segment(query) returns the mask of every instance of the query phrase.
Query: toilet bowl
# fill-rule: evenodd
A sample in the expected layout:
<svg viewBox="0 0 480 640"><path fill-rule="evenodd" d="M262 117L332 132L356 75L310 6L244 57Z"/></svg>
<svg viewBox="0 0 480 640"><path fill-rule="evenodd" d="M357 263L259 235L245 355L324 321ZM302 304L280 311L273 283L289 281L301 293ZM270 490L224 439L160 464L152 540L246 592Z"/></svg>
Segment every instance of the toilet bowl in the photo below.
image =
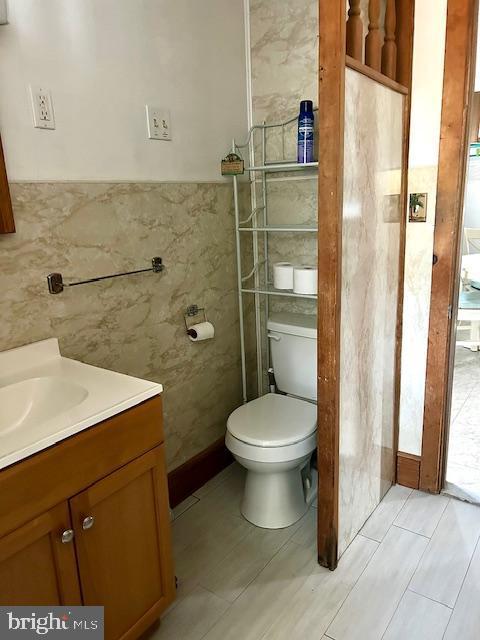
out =
<svg viewBox="0 0 480 640"><path fill-rule="evenodd" d="M317 391L317 333L315 316L296 313L276 313L270 315L267 324L271 357L276 384L280 393L270 393L246 403L231 414L227 421L226 446L237 460L247 471L241 511L245 518L257 526L275 529L289 526L302 517L315 497L317 490L317 471L311 467L312 454L316 448L317 407L315 403Z"/></svg>
<svg viewBox="0 0 480 640"><path fill-rule="evenodd" d="M316 406L306 401L284 395L270 393L240 407L232 413L227 422L226 446L241 465L247 469L246 481L240 510L246 519L260 527L273 529L287 527L300 519L305 513L316 495L317 474L311 470L311 456L316 447Z"/></svg>

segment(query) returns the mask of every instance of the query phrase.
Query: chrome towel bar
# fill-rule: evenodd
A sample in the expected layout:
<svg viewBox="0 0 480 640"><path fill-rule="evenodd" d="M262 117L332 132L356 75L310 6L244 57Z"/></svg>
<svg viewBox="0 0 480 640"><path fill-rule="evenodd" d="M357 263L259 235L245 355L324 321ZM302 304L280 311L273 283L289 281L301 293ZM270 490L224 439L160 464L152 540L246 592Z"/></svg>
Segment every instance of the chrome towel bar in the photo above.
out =
<svg viewBox="0 0 480 640"><path fill-rule="evenodd" d="M47 277L48 289L51 294L58 294L62 292L65 287L70 287L97 282L102 280L120 277L147 272L161 273L165 267L162 262L162 257L152 257L152 265L150 268L146 268L97 277L71 283L64 283L62 273L50 273Z"/></svg>

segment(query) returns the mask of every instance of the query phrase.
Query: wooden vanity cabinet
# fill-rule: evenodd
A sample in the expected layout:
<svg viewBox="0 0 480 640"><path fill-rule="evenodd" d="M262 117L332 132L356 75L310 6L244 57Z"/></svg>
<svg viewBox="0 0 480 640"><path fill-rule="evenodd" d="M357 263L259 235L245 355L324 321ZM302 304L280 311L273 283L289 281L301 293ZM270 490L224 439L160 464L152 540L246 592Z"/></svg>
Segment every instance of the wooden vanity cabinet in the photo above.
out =
<svg viewBox="0 0 480 640"><path fill-rule="evenodd" d="M62 543L62 532L71 530L71 524L68 503L65 502L44 513L7 535L0 538L0 604L10 606L35 604L41 606L60 605L65 604L82 605L74 545Z"/></svg>
<svg viewBox="0 0 480 640"><path fill-rule="evenodd" d="M102 605L105 609L105 639L110 640L135 640L153 623L175 598L175 583L171 549L170 522L161 415L161 399L157 397L85 431L51 448L0 472L0 605L46 605L67 604ZM35 481L42 482L42 505L51 501L58 502L37 515L38 501L30 501L31 517L7 532L19 518L25 517L25 506L19 502L9 515L3 512L4 498L11 497L16 488L21 500L27 496L29 483L35 497ZM65 456L73 466L59 491L59 472L66 471L64 464ZM102 447L109 446L104 456Z"/></svg>
<svg viewBox="0 0 480 640"><path fill-rule="evenodd" d="M169 517L167 494L162 489L166 479L162 448L158 447L85 490L70 501L73 525L76 532L75 544L84 605L102 604L105 608L105 626L111 638L136 637L134 631L137 627L144 631L171 602L172 575L170 559L171 555L169 536L164 535L164 519Z"/></svg>

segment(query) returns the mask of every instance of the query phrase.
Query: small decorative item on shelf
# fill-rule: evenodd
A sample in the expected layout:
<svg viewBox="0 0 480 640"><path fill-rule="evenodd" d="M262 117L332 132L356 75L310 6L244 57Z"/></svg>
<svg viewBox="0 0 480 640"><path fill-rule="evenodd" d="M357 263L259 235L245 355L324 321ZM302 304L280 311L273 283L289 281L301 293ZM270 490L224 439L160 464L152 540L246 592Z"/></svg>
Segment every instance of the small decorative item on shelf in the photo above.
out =
<svg viewBox="0 0 480 640"><path fill-rule="evenodd" d="M221 164L221 174L226 176L233 175L242 175L244 172L244 162L242 158L237 154L232 152L222 159Z"/></svg>
<svg viewBox="0 0 480 640"><path fill-rule="evenodd" d="M412 193L409 197L409 222L426 222L427 210L427 193Z"/></svg>

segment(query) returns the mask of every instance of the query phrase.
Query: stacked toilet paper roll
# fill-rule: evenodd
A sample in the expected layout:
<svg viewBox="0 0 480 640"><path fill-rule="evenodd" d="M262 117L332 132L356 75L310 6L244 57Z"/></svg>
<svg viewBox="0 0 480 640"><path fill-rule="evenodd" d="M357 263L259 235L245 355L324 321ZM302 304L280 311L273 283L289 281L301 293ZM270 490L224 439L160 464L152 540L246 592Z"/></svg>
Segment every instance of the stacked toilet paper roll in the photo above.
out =
<svg viewBox="0 0 480 640"><path fill-rule="evenodd" d="M308 265L294 265L288 262L278 262L273 265L273 283L275 289L284 290L293 290L294 293L309 295L316 294L317 290L317 267Z"/></svg>
<svg viewBox="0 0 480 640"><path fill-rule="evenodd" d="M313 266L295 266L293 272L293 291L300 294L311 295L317 293L318 275L317 267Z"/></svg>
<svg viewBox="0 0 480 640"><path fill-rule="evenodd" d="M291 263L287 262L278 262L273 265L273 276L274 288L282 290L293 290L293 271L294 267Z"/></svg>

